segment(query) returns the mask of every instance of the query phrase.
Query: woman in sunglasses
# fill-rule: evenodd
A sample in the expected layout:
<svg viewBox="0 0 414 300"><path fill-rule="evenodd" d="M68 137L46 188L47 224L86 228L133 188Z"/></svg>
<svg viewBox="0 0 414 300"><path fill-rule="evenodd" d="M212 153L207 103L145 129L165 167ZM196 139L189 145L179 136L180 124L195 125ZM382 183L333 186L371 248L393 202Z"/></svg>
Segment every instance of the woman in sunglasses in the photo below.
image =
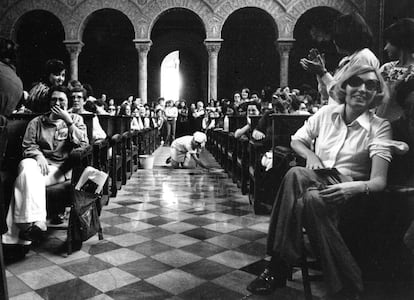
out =
<svg viewBox="0 0 414 300"><path fill-rule="evenodd" d="M358 202L359 196L383 190L386 186L388 165L391 159L391 150L381 142L391 140L391 128L389 122L376 116L371 109L382 101L387 94L387 88L378 70L371 66L357 66L350 67L344 74L335 87L336 94L340 105L326 105L308 119L292 138L291 146L296 153L306 159L306 167L293 167L287 173L282 182L272 210L267 243L267 253L273 257L268 266L260 276L250 283L247 289L254 294L269 294L276 288L285 286L291 267L300 261L303 250L302 228L305 227L314 252L321 262L325 279L331 293L352 298L362 292L363 286L360 269L352 256L337 227L341 214L345 215L343 209Z"/></svg>

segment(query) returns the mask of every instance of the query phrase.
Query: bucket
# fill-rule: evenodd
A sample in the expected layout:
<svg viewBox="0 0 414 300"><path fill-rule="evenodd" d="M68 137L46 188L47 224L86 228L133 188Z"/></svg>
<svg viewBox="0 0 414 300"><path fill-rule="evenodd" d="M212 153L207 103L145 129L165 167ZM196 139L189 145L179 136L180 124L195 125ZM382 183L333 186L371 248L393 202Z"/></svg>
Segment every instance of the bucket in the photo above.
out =
<svg viewBox="0 0 414 300"><path fill-rule="evenodd" d="M153 169L154 160L154 156L152 155L139 155L140 163L141 168L146 169Z"/></svg>

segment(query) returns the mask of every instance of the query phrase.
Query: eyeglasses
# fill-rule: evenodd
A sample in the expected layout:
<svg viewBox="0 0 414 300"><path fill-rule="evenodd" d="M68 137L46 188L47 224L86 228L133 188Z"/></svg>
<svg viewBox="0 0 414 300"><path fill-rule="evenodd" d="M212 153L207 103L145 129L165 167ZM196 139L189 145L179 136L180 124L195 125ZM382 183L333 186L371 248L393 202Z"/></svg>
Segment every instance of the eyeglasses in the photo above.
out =
<svg viewBox="0 0 414 300"><path fill-rule="evenodd" d="M357 76L353 76L347 80L346 83L350 86L355 88L361 86L363 83L368 91L375 91L380 92L380 82L377 80L371 80L373 79L368 80L364 80L361 78Z"/></svg>

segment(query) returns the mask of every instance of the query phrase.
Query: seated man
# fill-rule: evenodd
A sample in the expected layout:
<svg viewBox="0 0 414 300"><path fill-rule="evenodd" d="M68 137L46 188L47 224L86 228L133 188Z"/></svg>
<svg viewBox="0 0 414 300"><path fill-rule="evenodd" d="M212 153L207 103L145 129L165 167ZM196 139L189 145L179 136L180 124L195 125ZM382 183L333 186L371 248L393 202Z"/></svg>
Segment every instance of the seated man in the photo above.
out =
<svg viewBox="0 0 414 300"><path fill-rule="evenodd" d="M196 131L193 135L189 135L178 138L173 141L170 148L171 155L166 161L167 165L169 162L173 168L194 168L197 164L203 168L209 169L204 164L199 158L199 154L204 147L207 140L206 134Z"/></svg>
<svg viewBox="0 0 414 300"><path fill-rule="evenodd" d="M33 241L37 241L42 237L42 233L47 230L46 223L46 186L66 181L70 178L70 168L66 162L72 149L87 146L88 142L86 127L81 116L67 112L68 98L68 89L63 86L52 86L49 92L49 100L51 111L35 118L29 122L22 142L23 158L18 167L18 174L14 186L14 190L7 217L8 232L3 235L3 244L11 244L28 245Z"/></svg>

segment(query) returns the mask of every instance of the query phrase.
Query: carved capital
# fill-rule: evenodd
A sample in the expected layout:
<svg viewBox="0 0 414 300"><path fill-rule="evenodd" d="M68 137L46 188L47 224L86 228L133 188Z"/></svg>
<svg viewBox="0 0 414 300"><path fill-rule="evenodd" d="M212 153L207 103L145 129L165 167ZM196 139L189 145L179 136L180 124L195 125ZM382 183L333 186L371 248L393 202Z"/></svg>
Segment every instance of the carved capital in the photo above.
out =
<svg viewBox="0 0 414 300"><path fill-rule="evenodd" d="M151 48L152 42L151 40L141 40L135 39L133 41L137 50L138 50L139 55L144 55L146 56Z"/></svg>
<svg viewBox="0 0 414 300"><path fill-rule="evenodd" d="M206 39L204 42L205 45L209 56L217 56L220 50L223 40L221 39Z"/></svg>
<svg viewBox="0 0 414 300"><path fill-rule="evenodd" d="M278 50L281 56L289 56L289 54L293 47L295 42L295 40L278 40L274 43L276 43Z"/></svg>
<svg viewBox="0 0 414 300"><path fill-rule="evenodd" d="M84 44L80 41L74 40L66 40L62 42L64 43L67 50L70 55L71 59L73 59L78 57Z"/></svg>

